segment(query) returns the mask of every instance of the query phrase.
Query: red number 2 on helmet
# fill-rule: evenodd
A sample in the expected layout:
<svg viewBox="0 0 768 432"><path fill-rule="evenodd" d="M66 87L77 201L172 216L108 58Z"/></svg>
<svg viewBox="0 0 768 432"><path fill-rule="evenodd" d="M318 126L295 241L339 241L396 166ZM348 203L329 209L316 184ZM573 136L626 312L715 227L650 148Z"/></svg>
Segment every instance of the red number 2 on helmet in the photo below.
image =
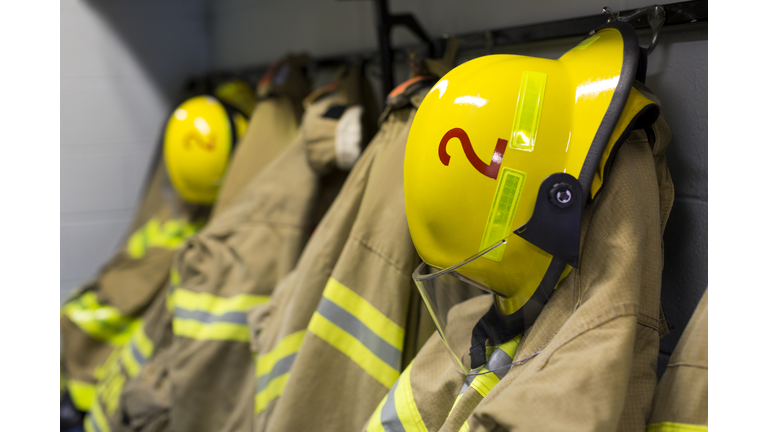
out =
<svg viewBox="0 0 768 432"><path fill-rule="evenodd" d="M500 138L497 141L490 163L488 165L480 159L473 148L467 133L462 128L453 128L446 133L441 140L438 149L440 161L447 167L451 157L447 152L447 143L453 138L457 138L461 142L462 148L467 158L474 168L482 174L492 179L497 179L499 171L506 147L508 141Z"/></svg>

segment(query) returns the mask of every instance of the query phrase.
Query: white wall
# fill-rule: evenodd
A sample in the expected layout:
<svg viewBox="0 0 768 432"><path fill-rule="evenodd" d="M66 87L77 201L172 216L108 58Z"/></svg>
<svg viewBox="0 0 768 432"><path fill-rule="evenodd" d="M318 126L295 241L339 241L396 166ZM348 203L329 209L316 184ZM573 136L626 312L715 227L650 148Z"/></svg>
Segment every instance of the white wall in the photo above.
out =
<svg viewBox="0 0 768 432"><path fill-rule="evenodd" d="M207 29L207 6L204 0L178 0L158 2L148 0L108 1L61 0L61 113L60 266L60 291L62 301L70 290L90 278L111 255L125 234L136 207L140 191L165 118L170 111L184 79L190 74L204 72L209 64L210 50Z"/></svg>

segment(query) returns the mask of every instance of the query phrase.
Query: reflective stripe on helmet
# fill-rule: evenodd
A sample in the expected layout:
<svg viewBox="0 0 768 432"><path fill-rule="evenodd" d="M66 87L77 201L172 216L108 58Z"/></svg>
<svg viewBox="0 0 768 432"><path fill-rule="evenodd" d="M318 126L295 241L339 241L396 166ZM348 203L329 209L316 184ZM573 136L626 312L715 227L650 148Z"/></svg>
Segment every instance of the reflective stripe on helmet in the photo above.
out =
<svg viewBox="0 0 768 432"><path fill-rule="evenodd" d="M364 299L333 278L330 278L324 290L322 299L310 322L308 330L344 354L380 383L388 388L392 386L400 374L401 361L404 337L404 330Z"/></svg>

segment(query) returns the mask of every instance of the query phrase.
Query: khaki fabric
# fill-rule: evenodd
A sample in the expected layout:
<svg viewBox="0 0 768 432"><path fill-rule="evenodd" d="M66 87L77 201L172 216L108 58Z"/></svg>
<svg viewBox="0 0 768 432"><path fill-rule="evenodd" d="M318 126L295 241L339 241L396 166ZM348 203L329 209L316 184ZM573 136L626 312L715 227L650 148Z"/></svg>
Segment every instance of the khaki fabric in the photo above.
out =
<svg viewBox="0 0 768 432"><path fill-rule="evenodd" d="M198 235L189 240L176 261L181 281L173 294L173 338L169 374L171 394L170 425L172 430L195 431L235 431L251 429L253 416L254 365L251 356L245 310L249 307L266 302L279 281L294 267L312 229L338 192L347 173L336 168L338 131L345 113L352 112L357 123L356 146L362 145L362 111L353 108L364 103L357 98L362 84L360 68L343 75L335 89L329 89L307 103L299 138L261 172L253 178L227 209L221 213ZM198 299L194 306L181 300L186 297Z"/></svg>
<svg viewBox="0 0 768 432"><path fill-rule="evenodd" d="M99 430L161 430L167 427L170 392L168 373L171 356L172 316L168 310L170 306L166 301L167 292L161 295L155 295L151 307L142 318L139 336L144 335L145 353L140 353L128 344L116 358L101 367L103 371L98 384L98 388L111 389L98 398L97 412L90 412L85 425L101 420ZM301 98L308 93L308 84L302 76L306 59L288 57L275 64L286 66L279 85L268 79L259 84L261 90L267 89L252 116L248 131L258 128L258 133L247 133L237 146L227 175L222 186L225 202L220 202L221 192L215 206L217 213L223 213L237 199L225 199L245 188L244 184L273 160L278 152L285 150L290 142L298 137L296 123L296 106L301 106ZM164 282L168 280L174 253L164 268ZM155 194L150 186L149 198L167 193L167 189ZM169 289L173 289L178 283L177 279ZM265 154L260 157L261 148ZM119 395L124 388L125 395ZM147 212L142 208L140 214Z"/></svg>
<svg viewBox="0 0 768 432"><path fill-rule="evenodd" d="M419 326L429 320L429 333L434 329L430 319L425 319L410 275L419 262L408 231L404 205L402 167L408 131L417 107L429 87L417 85L406 91L408 103L398 107L388 107L379 131L354 168L338 197L312 237L296 268L279 286L269 304L255 308L249 313L257 375L255 430L277 431L318 430L338 431L359 429L394 382L407 361L419 348Z"/></svg>
<svg viewBox="0 0 768 432"><path fill-rule="evenodd" d="M687 431L706 431L708 423L708 290L705 292L671 356L669 364L656 389L650 421L647 430L656 432L680 430Z"/></svg>
<svg viewBox="0 0 768 432"><path fill-rule="evenodd" d="M394 400L412 408L408 417L398 406L397 413L401 422L416 425L416 430L455 431L462 427L475 431L533 430L643 431L650 415L660 334L666 332L660 309L663 230L672 204L674 193L664 154L671 135L662 117L650 129L633 132L617 153L607 182L600 194L585 212L582 222L580 268L573 270L560 284L533 325L525 332L507 374L480 399L468 390L453 407L465 378L458 374L438 334L434 334L401 377L398 386L411 390L394 393ZM368 430L379 430L380 420L374 416L369 423ZM458 313L472 306L470 301L456 307ZM471 321L464 330L468 336L475 324Z"/></svg>
<svg viewBox="0 0 768 432"><path fill-rule="evenodd" d="M275 63L272 68L282 68L279 76L271 76L272 81L260 82L261 99L249 120L249 125L244 135L237 144L223 183L213 207L213 216L221 213L252 178L273 160L295 140L299 133L299 123L303 111L300 102L309 92L309 85L303 72L307 62L306 56L289 56ZM271 82L280 79L280 85Z"/></svg>
<svg viewBox="0 0 768 432"><path fill-rule="evenodd" d="M94 279L79 288L69 296L62 310L60 325L63 343L62 363L68 374L68 379L91 385L95 384L94 370L104 363L115 347L122 344L89 330L82 321L74 322L71 314L67 313L85 295L94 294L100 306L113 308L128 321L142 313L166 282L174 251L179 244L207 219L208 208L188 205L183 202L172 188L163 163L158 160L143 199L131 225L131 229L122 246L102 268ZM152 231L155 235L161 242L145 241L148 229ZM99 316L93 316L89 321L98 324Z"/></svg>

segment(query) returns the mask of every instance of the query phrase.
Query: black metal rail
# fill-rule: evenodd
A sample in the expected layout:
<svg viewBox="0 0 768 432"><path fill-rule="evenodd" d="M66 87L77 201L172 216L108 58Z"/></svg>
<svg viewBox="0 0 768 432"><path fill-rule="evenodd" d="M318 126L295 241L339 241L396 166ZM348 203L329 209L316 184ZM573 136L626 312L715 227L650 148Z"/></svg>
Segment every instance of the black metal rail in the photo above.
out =
<svg viewBox="0 0 768 432"><path fill-rule="evenodd" d="M383 95L386 96L393 87L393 59L396 54L402 54L415 47L392 48L390 36L392 28L399 25L407 27L426 44L429 55L433 57L444 49L444 37L430 38L412 14L390 14L387 0L374 0L374 11L376 19L379 50L374 52L354 53L322 57L313 59L313 66L318 67L332 67L349 62L353 57L357 61L367 62L378 60L381 70ZM513 45L585 35L608 20L608 16L602 13L588 16L534 24L466 33L454 35L462 41L460 50L468 50L482 48L490 44L494 46ZM708 0L693 0L661 5L664 9L666 16L664 27L708 21ZM217 71L208 76L207 79L249 75L254 75L267 69L266 64L254 67L242 68L235 71ZM640 14L627 22L637 29L649 28L649 24L644 14ZM630 16L644 8L618 11L620 16Z"/></svg>

